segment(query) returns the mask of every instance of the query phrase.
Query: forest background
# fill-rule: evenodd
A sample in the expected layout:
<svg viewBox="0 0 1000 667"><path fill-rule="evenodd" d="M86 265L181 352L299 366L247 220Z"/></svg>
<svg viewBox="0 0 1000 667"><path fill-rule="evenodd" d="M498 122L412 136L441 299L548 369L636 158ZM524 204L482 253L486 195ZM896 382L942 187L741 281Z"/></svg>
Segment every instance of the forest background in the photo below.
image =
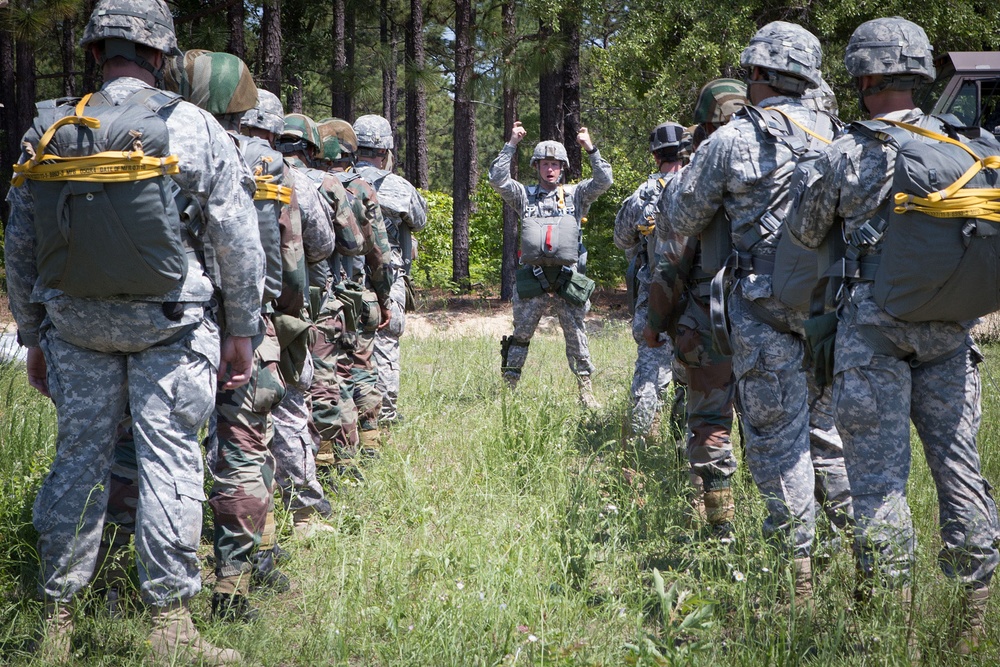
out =
<svg viewBox="0 0 1000 667"><path fill-rule="evenodd" d="M1000 49L1000 4L990 0L938 0L916 3L899 0L519 0L175 0L168 3L174 16L180 48L224 50L244 58L260 86L281 96L288 112L302 112L318 120L332 115L352 121L367 112L386 116L396 129L396 170L425 191L431 208L429 227L419 236L420 255L413 275L420 286L479 290L509 299L512 294L517 242L516 218L484 180L488 166L518 118L529 129L525 149L519 151L519 174L528 182L530 147L543 138L562 140L569 150L572 181L590 172L574 140L579 127L586 126L615 171L615 187L592 207L584 233L590 251L589 275L603 285L618 285L624 273L625 258L611 247L611 232L617 208L652 168L646 136L655 125L669 119L689 125L694 101L702 84L720 76L742 78L738 56L757 28L774 19L799 23L817 35L824 47L823 73L838 95L841 117L848 122L859 116L853 88L843 65L844 46L857 25L872 18L899 15L923 25L938 53ZM4 199L20 138L32 119L36 100L81 94L100 86L100 70L76 45L96 0L11 0L0 5L0 192Z"/></svg>

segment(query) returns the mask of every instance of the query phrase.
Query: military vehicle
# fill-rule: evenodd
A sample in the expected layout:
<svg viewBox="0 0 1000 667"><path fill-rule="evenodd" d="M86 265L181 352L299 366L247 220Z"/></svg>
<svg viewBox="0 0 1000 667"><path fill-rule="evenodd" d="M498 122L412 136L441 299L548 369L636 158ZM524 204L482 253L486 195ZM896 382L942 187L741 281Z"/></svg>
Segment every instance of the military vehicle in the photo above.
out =
<svg viewBox="0 0 1000 667"><path fill-rule="evenodd" d="M1000 136L1000 52L950 52L936 59L937 78L933 83L918 91L916 98L922 110L935 114L953 113L965 126L981 126Z"/></svg>

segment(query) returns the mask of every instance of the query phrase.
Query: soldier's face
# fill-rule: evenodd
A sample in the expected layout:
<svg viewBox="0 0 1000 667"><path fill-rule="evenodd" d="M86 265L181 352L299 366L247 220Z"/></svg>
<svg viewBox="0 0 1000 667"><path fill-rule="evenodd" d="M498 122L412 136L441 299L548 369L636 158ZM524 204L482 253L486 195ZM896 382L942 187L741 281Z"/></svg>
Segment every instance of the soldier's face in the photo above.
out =
<svg viewBox="0 0 1000 667"><path fill-rule="evenodd" d="M543 159L537 163L538 167L540 181L551 184L556 184L560 181L562 169L562 163L558 160Z"/></svg>

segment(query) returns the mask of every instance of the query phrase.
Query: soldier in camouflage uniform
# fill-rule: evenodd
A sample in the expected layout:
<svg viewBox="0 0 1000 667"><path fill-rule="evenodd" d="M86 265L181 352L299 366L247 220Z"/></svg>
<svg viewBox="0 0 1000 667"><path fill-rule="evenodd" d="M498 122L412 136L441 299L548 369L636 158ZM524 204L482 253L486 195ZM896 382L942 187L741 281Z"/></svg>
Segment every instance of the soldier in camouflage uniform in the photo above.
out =
<svg viewBox="0 0 1000 667"><path fill-rule="evenodd" d="M44 285L36 258L36 213L54 202L33 200L32 187L13 187L8 197L12 212L6 233L5 253L10 302L22 343L28 347L28 382L54 400L59 424L55 458L34 505L34 524L39 534L40 588L47 602L47 621L41 649L50 661L63 663L71 660L72 602L93 574L107 505L110 470L119 423L131 407L139 470L139 512L135 535L142 595L151 606L153 627L148 644L158 662L175 658L217 665L240 663L238 652L212 646L200 638L185 603L201 589L198 548L204 498L202 456L197 433L212 411L217 376L226 390L248 382L252 367L252 338L259 334L264 261L252 203L253 182L233 144L211 115L167 93L156 93L170 113L161 113L179 169L171 178L182 194L195 200L204 212L205 244L215 250L228 334L220 346L218 327L204 316L214 288L179 216L173 219L179 236L185 239L187 271L174 288L160 296L81 298ZM164 58L177 50L170 11L160 0L101 0L95 8L81 42L102 66L105 82L100 93L112 104L120 105L134 94L147 95L159 78ZM41 128L35 127L25 136L26 145L36 146Z"/></svg>
<svg viewBox="0 0 1000 667"><path fill-rule="evenodd" d="M631 302L633 312L632 332L638 348L631 389L632 395L632 407L629 431L631 437L656 437L657 416L662 404L661 397L666 393L671 382L675 382L675 400L682 402L684 394L682 382L683 368L676 376L672 371L674 352L670 338L666 333L660 334L658 346L649 346L642 337L646 322L651 277L658 258L655 217L656 207L664 185L681 168L683 159L689 152L691 137L681 125L666 123L655 128L651 136L650 149L660 171L649 176L630 197L624 200L616 216L613 239L617 247L625 252L630 262L628 273Z"/></svg>
<svg viewBox="0 0 1000 667"><path fill-rule="evenodd" d="M367 115L357 118L353 126L358 142L357 159L354 170L373 187L377 194L392 251L387 265L392 284L390 305L391 317L387 325L376 333L374 354L378 372L378 383L383 399L378 421L385 424L397 423L403 420L397 409L401 370L400 339L404 332L409 288L409 273L414 256L411 234L422 230L427 222L427 203L414 186L405 179L391 172L392 151L394 144L391 127L386 119L376 115Z"/></svg>
<svg viewBox="0 0 1000 667"><path fill-rule="evenodd" d="M657 233L661 254L660 262L653 273L652 304L644 337L654 343L661 330L674 330L677 360L684 366L687 378L687 450L695 496L694 505L722 539L727 539L735 512L731 488L731 478L737 467L732 448L731 436L735 393L731 357L720 352L712 343L709 315L709 288L712 275L701 267L701 247L699 237L682 237L672 230L664 216L656 215ZM745 84L731 79L718 79L707 84L702 88L694 109L695 135L703 138L694 147L729 121L733 114L747 103Z"/></svg>
<svg viewBox="0 0 1000 667"><path fill-rule="evenodd" d="M490 166L489 179L491 186L498 191L505 202L514 208L522 222L526 215L539 218L555 218L572 214L579 226L591 204L612 186L612 169L592 142L586 128L581 128L576 140L590 157L593 176L577 184L561 184L564 170L570 168L565 148L560 142L544 141L535 146L530 165L538 168L539 184L529 188L511 178L510 166L518 145L527 133L520 122L515 122L510 139ZM551 305L555 306L566 343L566 353L570 368L577 377L581 402L588 410L601 407L593 395L591 377L595 369L591 361L584 322L590 303L588 297L582 305L576 305L550 291L528 298L521 298L518 289L513 296L513 334L502 342L502 370L505 381L512 387L516 386L527 357L528 347L541 316ZM551 287L560 273L558 269L551 279L545 275L547 285ZM567 268L575 274L578 268L575 263Z"/></svg>
<svg viewBox="0 0 1000 667"><path fill-rule="evenodd" d="M679 234L693 236L707 230L721 209L725 211L734 248L741 253L739 277L728 300L728 315L732 331L733 365L745 429L747 462L769 510L764 533L782 542L792 555L796 597L807 601L812 595L811 556L815 532L817 480L824 485L832 521L844 526L850 514L850 496L840 440L826 411L818 407L824 395L810 392L809 375L803 369L804 341L804 313L786 306L773 295L771 274L795 158L789 146L764 135L749 106L703 142L682 174L664 192L662 210L671 227ZM823 129L818 113L801 105L799 98L807 87L819 85L821 47L815 36L797 25L778 21L761 27L742 54L741 63L748 71L748 97L758 108L775 107L796 131L832 132L828 118ZM703 253L709 251L703 236Z"/></svg>
<svg viewBox="0 0 1000 667"><path fill-rule="evenodd" d="M959 581L965 589L963 628L956 638L958 652L970 653L984 636L983 621L991 578L1000 558L996 544L1000 531L990 484L983 478L976 440L982 417L978 364L983 358L970 337L971 322L908 322L893 317L874 302L870 275L848 272L846 296L840 307L835 350L834 400L836 421L845 442L845 457L855 500L855 554L862 579L859 592L870 591L879 581L901 590L907 603L914 557L914 531L905 492L911 464L910 421L916 426L937 491L942 547L938 560L946 575ZM897 147L854 124L811 165L802 165L795 175L794 205L788 229L806 247L818 247L828 235L845 238L867 265L877 260L885 244L881 234L873 233L880 210L890 198ZM941 121L920 111L913 102L912 91L921 81L934 81L932 48L923 29L909 21L896 17L868 21L857 28L848 43L845 63L860 92L861 106L874 118L903 122L943 133Z"/></svg>
<svg viewBox="0 0 1000 667"><path fill-rule="evenodd" d="M347 191L356 217L369 220L375 242L372 250L363 257L331 257L331 270L335 276L343 275L344 298L350 300L358 311L352 333L345 347L350 364L350 385L353 389L353 398L359 414L359 435L362 455L366 458L377 458L380 445L378 422L382 401L374 355L376 331L387 327L391 320L391 275L388 260L392 255L385 223L375 189L353 169L358 146L357 137L352 126L344 120L331 118L319 122L326 168L339 179ZM377 303L378 309L371 307Z"/></svg>

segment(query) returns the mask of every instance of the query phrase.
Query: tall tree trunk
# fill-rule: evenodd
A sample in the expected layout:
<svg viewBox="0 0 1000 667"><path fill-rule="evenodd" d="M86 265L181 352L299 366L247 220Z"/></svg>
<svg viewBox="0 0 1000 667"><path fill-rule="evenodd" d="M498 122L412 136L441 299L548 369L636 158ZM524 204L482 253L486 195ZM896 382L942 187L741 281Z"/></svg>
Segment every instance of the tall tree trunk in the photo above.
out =
<svg viewBox="0 0 1000 667"><path fill-rule="evenodd" d="M391 13L394 9L394 3L389 0L380 0L380 46L383 57L382 76L382 116L387 119L395 135L396 131L396 105L398 97L397 87L396 44L398 34L395 26L395 22Z"/></svg>
<svg viewBox="0 0 1000 667"><path fill-rule="evenodd" d="M3 106L0 110L0 215L5 226L8 219L9 209L6 198L12 172L11 165L18 161L20 135L16 133L15 59L15 49L13 35L9 30L0 29L0 102Z"/></svg>
<svg viewBox="0 0 1000 667"><path fill-rule="evenodd" d="M73 19L64 19L62 23L61 36L61 50L63 73L63 96L74 96L76 88L75 83L75 45L73 25Z"/></svg>
<svg viewBox="0 0 1000 667"><path fill-rule="evenodd" d="M291 87L286 104L286 108L289 113L303 113L303 82L301 76L295 74L290 81Z"/></svg>
<svg viewBox="0 0 1000 667"><path fill-rule="evenodd" d="M580 19L578 11L565 5L560 21L560 30L565 51L562 69L563 142L567 150L570 166L566 179L571 181L580 180L582 173L582 151L575 139L581 126L580 113Z"/></svg>
<svg viewBox="0 0 1000 667"><path fill-rule="evenodd" d="M332 103L332 116L351 121L351 107L348 75L346 28L346 0L333 0L333 17L331 29L333 46L332 61L332 81L331 85Z"/></svg>
<svg viewBox="0 0 1000 667"><path fill-rule="evenodd" d="M356 20L356 12L349 8L348 9L345 21L346 43L345 50L347 71L352 73L352 77L347 80L348 86L348 92L346 108L346 114L343 118L353 122L355 115L353 104L353 95L355 91L353 75L355 68L355 44L357 39Z"/></svg>
<svg viewBox="0 0 1000 667"><path fill-rule="evenodd" d="M281 0L264 0L261 24L261 86L280 97L281 93L282 76L281 29Z"/></svg>
<svg viewBox="0 0 1000 667"><path fill-rule="evenodd" d="M562 72L557 58L549 58L543 67L539 77L540 140L563 141L563 134ZM553 38L552 26L542 20L539 31L542 47L552 52L558 47Z"/></svg>
<svg viewBox="0 0 1000 667"><path fill-rule="evenodd" d="M406 58L405 75L406 97L406 141L405 172L406 178L418 188L427 189L429 185L428 151L426 129L426 121L427 107L426 94L422 78L425 59L423 28L423 0L410 0L410 14L406 34Z"/></svg>
<svg viewBox="0 0 1000 667"><path fill-rule="evenodd" d="M510 301L513 297L516 286L516 278L518 242L518 222L517 213L511 206L503 204L503 234L501 276L501 300ZM506 0L502 6L502 21L504 41L504 54L505 62L511 53L516 35L516 0ZM514 123L517 119L518 95L517 91L509 81L505 80L503 90L503 110L504 140L510 137ZM511 177L516 180L518 176L518 164L516 158L511 162Z"/></svg>
<svg viewBox="0 0 1000 667"><path fill-rule="evenodd" d="M19 140L29 126L34 116L36 98L35 55L36 44L18 39L15 44L16 64L15 68L17 84L16 99L16 114L15 123L12 129Z"/></svg>
<svg viewBox="0 0 1000 667"><path fill-rule="evenodd" d="M474 39L475 10L472 0L456 0L455 35L455 89L453 143L455 149L453 153L453 266L452 281L465 287L469 286L469 224L472 206L472 198L477 182L475 109L472 98L472 82L475 62Z"/></svg>
<svg viewBox="0 0 1000 667"><path fill-rule="evenodd" d="M234 3L230 4L227 10L227 21L229 33L227 47L228 52L246 60L245 23L245 6L243 0L238 0Z"/></svg>

